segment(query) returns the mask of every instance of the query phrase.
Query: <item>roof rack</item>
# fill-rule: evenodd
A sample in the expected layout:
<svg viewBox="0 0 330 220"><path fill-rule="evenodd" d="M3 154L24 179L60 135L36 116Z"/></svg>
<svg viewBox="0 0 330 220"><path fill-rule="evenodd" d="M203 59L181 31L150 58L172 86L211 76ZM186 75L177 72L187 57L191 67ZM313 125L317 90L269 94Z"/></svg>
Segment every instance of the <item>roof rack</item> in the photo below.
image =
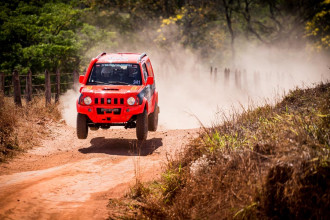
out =
<svg viewBox="0 0 330 220"><path fill-rule="evenodd" d="M142 53L138 59L138 62L141 62L142 58L146 56L147 55L144 51L144 53Z"/></svg>
<svg viewBox="0 0 330 220"><path fill-rule="evenodd" d="M103 52L97 56L96 59L98 59L107 53L105 52Z"/></svg>

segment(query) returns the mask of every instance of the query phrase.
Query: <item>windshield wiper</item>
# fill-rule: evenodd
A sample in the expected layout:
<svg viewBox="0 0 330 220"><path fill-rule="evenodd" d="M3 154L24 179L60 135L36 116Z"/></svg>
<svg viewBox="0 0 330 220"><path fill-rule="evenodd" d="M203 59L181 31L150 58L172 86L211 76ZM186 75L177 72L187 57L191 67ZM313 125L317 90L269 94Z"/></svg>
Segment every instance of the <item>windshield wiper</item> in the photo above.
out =
<svg viewBox="0 0 330 220"><path fill-rule="evenodd" d="M108 84L106 82L100 81L92 81L94 82L90 82L88 83L97 84L95 85L100 84Z"/></svg>
<svg viewBox="0 0 330 220"><path fill-rule="evenodd" d="M115 84L124 85L131 85L129 83L118 81L110 81L107 83L112 84L117 85Z"/></svg>

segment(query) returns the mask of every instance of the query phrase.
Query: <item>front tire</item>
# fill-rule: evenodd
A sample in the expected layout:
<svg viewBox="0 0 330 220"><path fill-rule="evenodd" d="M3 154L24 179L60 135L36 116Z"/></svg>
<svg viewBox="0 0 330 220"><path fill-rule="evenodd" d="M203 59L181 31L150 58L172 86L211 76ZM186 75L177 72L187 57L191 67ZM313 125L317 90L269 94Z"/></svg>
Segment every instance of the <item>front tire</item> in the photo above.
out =
<svg viewBox="0 0 330 220"><path fill-rule="evenodd" d="M155 105L154 112L149 115L148 120L148 130L151 131L156 131L158 126L158 113L159 115L158 105L156 101Z"/></svg>
<svg viewBox="0 0 330 220"><path fill-rule="evenodd" d="M136 127L136 131L137 139L140 140L145 140L147 139L148 129L148 115L146 110L145 108L144 112L138 115L137 116Z"/></svg>
<svg viewBox="0 0 330 220"><path fill-rule="evenodd" d="M78 113L77 116L77 135L78 139L86 139L88 135L87 117L86 115Z"/></svg>

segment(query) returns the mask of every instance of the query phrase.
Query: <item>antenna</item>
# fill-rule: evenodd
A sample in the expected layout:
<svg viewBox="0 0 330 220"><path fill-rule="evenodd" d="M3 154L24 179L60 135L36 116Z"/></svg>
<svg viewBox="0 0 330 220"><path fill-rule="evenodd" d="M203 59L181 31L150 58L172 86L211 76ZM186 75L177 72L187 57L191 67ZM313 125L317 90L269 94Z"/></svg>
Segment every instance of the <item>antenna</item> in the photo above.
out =
<svg viewBox="0 0 330 220"><path fill-rule="evenodd" d="M146 56L147 55L144 51L144 53L142 53L138 59L138 62L141 62L142 58Z"/></svg>
<svg viewBox="0 0 330 220"><path fill-rule="evenodd" d="M96 59L98 59L107 53L105 52L103 52L97 56Z"/></svg>

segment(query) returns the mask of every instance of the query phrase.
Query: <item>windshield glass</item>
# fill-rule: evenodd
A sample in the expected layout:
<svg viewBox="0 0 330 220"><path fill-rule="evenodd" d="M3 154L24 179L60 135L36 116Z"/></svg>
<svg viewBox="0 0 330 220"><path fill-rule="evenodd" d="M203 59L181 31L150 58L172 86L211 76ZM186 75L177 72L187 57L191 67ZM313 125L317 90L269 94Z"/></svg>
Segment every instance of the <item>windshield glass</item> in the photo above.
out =
<svg viewBox="0 0 330 220"><path fill-rule="evenodd" d="M89 85L104 85L102 84L109 85L140 85L142 84L140 68L138 64L112 63L95 63L92 70L87 83Z"/></svg>

